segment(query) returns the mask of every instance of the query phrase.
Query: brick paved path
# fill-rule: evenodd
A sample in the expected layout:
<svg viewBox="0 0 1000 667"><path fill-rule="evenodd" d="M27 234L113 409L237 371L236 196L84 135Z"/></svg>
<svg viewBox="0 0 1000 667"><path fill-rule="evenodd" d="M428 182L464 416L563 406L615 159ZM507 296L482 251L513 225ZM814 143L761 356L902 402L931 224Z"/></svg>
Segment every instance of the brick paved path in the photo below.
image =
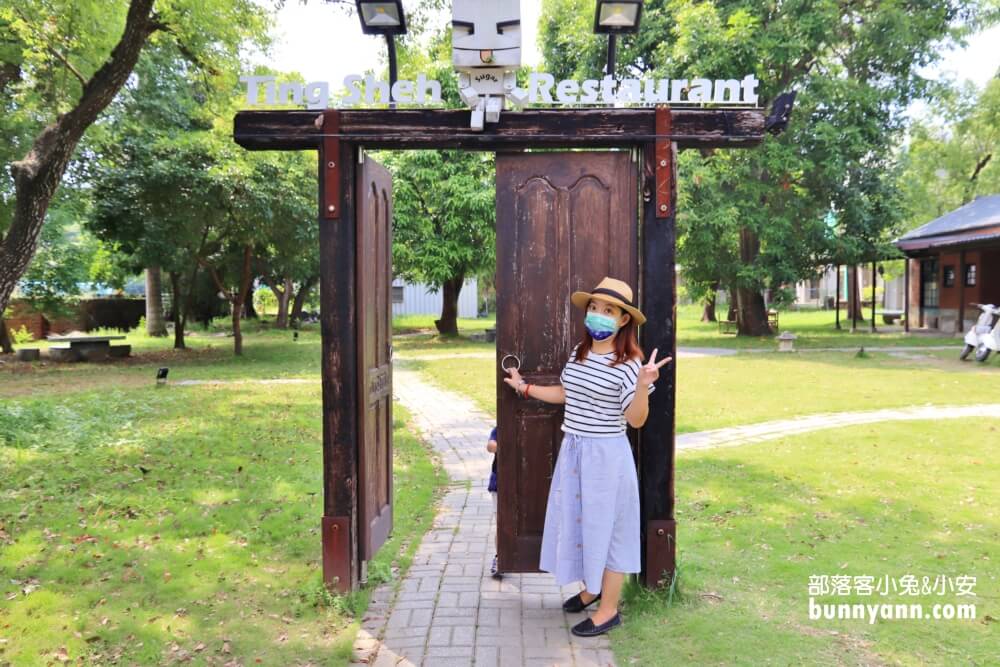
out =
<svg viewBox="0 0 1000 667"><path fill-rule="evenodd" d="M488 573L494 553L494 523L492 501L486 487L491 458L484 447L494 421L466 399L424 383L417 373L397 363L393 378L395 397L412 412L421 435L437 450L452 482L433 525L422 542L394 600L392 587L386 584L375 591L355 646L355 663L379 666L425 665L431 667L455 665L495 666L550 665L606 666L614 663L607 636L583 639L572 636L568 629L586 615L563 613L561 601L581 590L578 584L560 589L549 574L511 574L496 582Z"/></svg>

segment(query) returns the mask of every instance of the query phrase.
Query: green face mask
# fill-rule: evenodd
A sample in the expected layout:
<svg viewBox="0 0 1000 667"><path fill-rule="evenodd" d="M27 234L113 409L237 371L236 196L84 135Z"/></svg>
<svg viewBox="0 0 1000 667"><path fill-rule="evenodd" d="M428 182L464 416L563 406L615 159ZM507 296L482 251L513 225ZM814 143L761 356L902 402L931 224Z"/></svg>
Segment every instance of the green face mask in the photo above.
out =
<svg viewBox="0 0 1000 667"><path fill-rule="evenodd" d="M599 341L605 340L616 333L619 328L618 319L592 312L588 312L585 318L585 327L593 339Z"/></svg>

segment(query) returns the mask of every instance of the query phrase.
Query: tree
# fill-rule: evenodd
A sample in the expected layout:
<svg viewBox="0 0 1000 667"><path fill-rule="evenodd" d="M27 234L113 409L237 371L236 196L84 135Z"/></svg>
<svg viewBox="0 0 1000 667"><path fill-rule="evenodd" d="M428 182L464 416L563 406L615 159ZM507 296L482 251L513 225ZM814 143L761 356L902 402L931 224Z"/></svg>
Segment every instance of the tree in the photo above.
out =
<svg viewBox="0 0 1000 667"><path fill-rule="evenodd" d="M903 154L904 171L901 180L907 215L906 228L914 228L973 200L978 194L994 194L1000 191L1000 158L996 154L1000 147L1000 78L994 76L981 91L970 82L943 90L935 102L935 114L920 118L910 130L909 142Z"/></svg>
<svg viewBox="0 0 1000 667"><path fill-rule="evenodd" d="M160 0L154 12L154 0L115 1L91 0L25 0L0 7L0 24L5 28L0 50L0 97L13 119L4 122L5 135L11 129L12 150L26 150L20 159L10 160L10 148L4 157L12 180L2 187L14 195L9 220L0 221L0 313L4 310L14 288L34 255L49 205L85 132L91 127L129 79L144 47L152 38L173 42L194 64L209 73L226 61L237 62L240 49L251 38L263 44L264 10L250 0ZM107 30L78 30L80 26L121 26Z"/></svg>
<svg viewBox="0 0 1000 667"><path fill-rule="evenodd" d="M454 150L450 151L409 151L392 154L387 163L394 175L393 260L395 273L406 280L426 283L442 290L443 302L441 317L435 323L440 334L457 335L457 305L459 294L466 277L481 272L493 263L495 255L495 190L492 154Z"/></svg>
<svg viewBox="0 0 1000 667"><path fill-rule="evenodd" d="M162 296L162 282L160 265L151 265L145 269L146 323L146 332L149 336L162 337L167 335L166 322L164 318Z"/></svg>
<svg viewBox="0 0 1000 667"><path fill-rule="evenodd" d="M938 58L943 46L997 19L994 4L976 1L950 2L857 3L852 0L776 2L654 0L645 2L641 32L620 42L617 74L669 78L733 78L753 71L760 79L759 104L766 108L780 92L797 89L796 109L787 132L750 151L682 152L680 194L687 206L679 208L678 227L689 231L718 215L716 241L707 233L682 241L679 258L687 275L689 265L699 265L689 274L707 284L718 280L736 294L739 333L753 335L769 333L762 291L769 288L779 301L790 297L786 288L838 254L847 263L860 261L893 235L899 215L885 205L897 198L895 181L882 175L893 164L893 151L905 127L904 108L931 89L917 70ZM588 33L594 6L583 0L544 0L540 32L547 69L557 77L597 75L607 42ZM838 213L841 243L824 222L831 207ZM687 173L703 172L703 186L692 185Z"/></svg>
<svg viewBox="0 0 1000 667"><path fill-rule="evenodd" d="M409 281L425 283L442 291L442 312L435 324L441 335L457 335L458 298L466 278L488 271L495 264L495 172L492 154L453 150L435 151L425 150L396 152L385 155L386 166L393 172L393 262L395 274ZM451 63L450 32L446 30L432 39L430 49L408 46L401 51L401 76L421 71L442 82L442 98L452 107L464 106L460 100Z"/></svg>

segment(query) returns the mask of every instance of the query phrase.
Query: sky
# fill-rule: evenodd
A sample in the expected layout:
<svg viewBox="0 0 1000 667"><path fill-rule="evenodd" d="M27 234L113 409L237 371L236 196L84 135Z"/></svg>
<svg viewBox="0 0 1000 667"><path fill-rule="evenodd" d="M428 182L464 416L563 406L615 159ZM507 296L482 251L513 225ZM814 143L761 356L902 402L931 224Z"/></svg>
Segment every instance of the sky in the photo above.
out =
<svg viewBox="0 0 1000 667"><path fill-rule="evenodd" d="M347 14L343 9L314 0L305 5L290 0L280 12L278 18L278 37L267 64L281 71L298 71L308 81L327 81L336 86L348 75L372 70L379 71L384 67L385 38L362 34L357 16ZM950 51L941 62L925 71L925 75L935 78L948 74L973 81L981 88L1000 68L1000 25L971 37L967 48ZM522 63L529 66L541 64L541 57L537 42L537 27L541 2L521 2L523 38L522 47ZM443 26L451 19L446 11L439 17ZM404 8L412 6L415 0L404 1Z"/></svg>

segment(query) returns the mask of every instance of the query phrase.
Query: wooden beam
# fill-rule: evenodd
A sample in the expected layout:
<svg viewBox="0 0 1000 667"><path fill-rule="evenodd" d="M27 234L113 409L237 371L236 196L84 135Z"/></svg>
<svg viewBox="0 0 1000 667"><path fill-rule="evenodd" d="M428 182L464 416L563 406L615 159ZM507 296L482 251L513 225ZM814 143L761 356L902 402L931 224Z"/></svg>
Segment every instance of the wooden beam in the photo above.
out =
<svg viewBox="0 0 1000 667"><path fill-rule="evenodd" d="M362 109L340 111L340 139L373 148L461 148L477 150L517 149L535 147L622 147L666 139L683 148L752 147L763 141L765 115L762 109L670 109L669 136L657 134L654 108L635 109L536 109L502 112L499 124L489 124L483 132L470 131L468 110L429 109L408 110ZM318 148L323 136L323 111L240 111L234 118L234 140L248 150L298 150Z"/></svg>

